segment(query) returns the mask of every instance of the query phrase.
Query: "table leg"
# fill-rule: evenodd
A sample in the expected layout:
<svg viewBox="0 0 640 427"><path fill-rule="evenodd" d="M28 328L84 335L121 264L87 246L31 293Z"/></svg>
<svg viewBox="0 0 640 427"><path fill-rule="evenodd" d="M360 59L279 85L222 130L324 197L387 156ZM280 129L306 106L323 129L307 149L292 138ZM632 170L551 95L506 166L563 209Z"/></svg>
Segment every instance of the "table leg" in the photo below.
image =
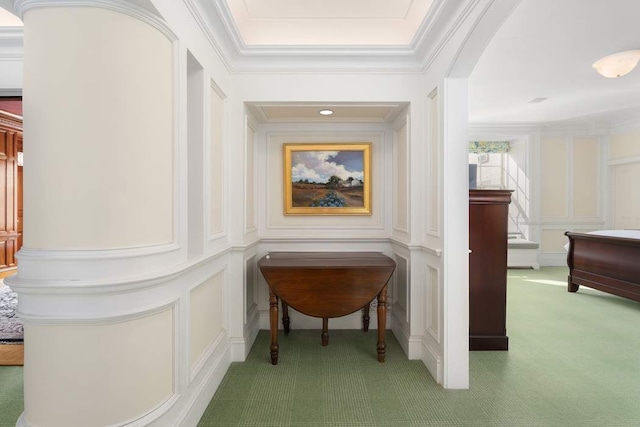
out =
<svg viewBox="0 0 640 427"><path fill-rule="evenodd" d="M288 311L288 304L281 300L282 310L283 311L282 318L283 325L284 329L284 333L287 334L290 332L290 319Z"/></svg>
<svg viewBox="0 0 640 427"><path fill-rule="evenodd" d="M377 313L378 321L378 341L377 345L378 361L383 364L385 361L386 346L385 341L386 326L387 306L386 304L387 300L387 286L385 285L378 295Z"/></svg>
<svg viewBox="0 0 640 427"><path fill-rule="evenodd" d="M328 318L323 318L322 321L322 332L321 336L322 342L322 346L327 346L329 337L328 332Z"/></svg>
<svg viewBox="0 0 640 427"><path fill-rule="evenodd" d="M271 340L270 349L271 361L272 365L277 365L278 359L279 348L278 341L278 298L270 288L269 293L270 313L270 336Z"/></svg>
<svg viewBox="0 0 640 427"><path fill-rule="evenodd" d="M369 330L370 318L370 303L369 303L364 307L363 308L363 317L362 315L363 323L363 331L366 332Z"/></svg>

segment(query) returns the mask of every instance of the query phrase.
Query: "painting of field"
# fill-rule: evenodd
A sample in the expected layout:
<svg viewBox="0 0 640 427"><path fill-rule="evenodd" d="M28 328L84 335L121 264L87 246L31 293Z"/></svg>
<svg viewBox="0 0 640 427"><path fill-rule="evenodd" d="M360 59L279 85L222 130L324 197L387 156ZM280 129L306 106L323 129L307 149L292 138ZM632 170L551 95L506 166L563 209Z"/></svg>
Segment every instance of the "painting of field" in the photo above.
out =
<svg viewBox="0 0 640 427"><path fill-rule="evenodd" d="M285 214L370 214L369 183L370 144L285 144Z"/></svg>
<svg viewBox="0 0 640 427"><path fill-rule="evenodd" d="M328 188L326 185L313 183L292 183L292 202L293 207L364 207L364 190L363 186L355 187L346 187L334 189Z"/></svg>

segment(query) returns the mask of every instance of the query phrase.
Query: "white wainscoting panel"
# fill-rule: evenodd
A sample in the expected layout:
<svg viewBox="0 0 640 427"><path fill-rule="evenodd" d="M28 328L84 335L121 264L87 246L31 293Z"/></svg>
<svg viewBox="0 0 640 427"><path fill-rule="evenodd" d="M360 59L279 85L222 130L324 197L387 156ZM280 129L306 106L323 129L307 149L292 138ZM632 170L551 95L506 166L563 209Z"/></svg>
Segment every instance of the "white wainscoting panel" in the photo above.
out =
<svg viewBox="0 0 640 427"><path fill-rule="evenodd" d="M190 290L190 298L189 302L190 312L190 331L189 335L190 347L190 364L192 371L196 365L202 358L212 344L226 328L225 321L226 316L224 303L225 299L224 293L225 283L225 270L219 272L209 279Z"/></svg>
<svg viewBox="0 0 640 427"><path fill-rule="evenodd" d="M441 343L441 325L440 321L442 313L441 312L441 302L440 283L439 270L430 266L426 266L426 273L427 287L425 306L428 310L426 318L426 330L437 343Z"/></svg>

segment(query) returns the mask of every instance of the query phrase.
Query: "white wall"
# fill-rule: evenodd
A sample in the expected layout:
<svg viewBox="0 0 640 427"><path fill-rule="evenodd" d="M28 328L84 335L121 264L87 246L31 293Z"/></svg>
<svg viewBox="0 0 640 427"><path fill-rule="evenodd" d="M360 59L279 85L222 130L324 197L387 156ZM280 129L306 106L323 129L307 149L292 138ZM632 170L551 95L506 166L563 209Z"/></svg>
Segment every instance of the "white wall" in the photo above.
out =
<svg viewBox="0 0 640 427"><path fill-rule="evenodd" d="M640 129L640 124L636 123L635 125L615 129L609 140L609 150L607 162L609 166L610 178L609 194L611 195L609 209L609 226L616 229L631 228L640 228L640 192L637 187L640 177Z"/></svg>
<svg viewBox="0 0 640 427"><path fill-rule="evenodd" d="M616 207L623 210L631 228L637 207L634 189L628 183L635 173L635 168L640 158L637 146L638 137L637 124L628 123L623 126L595 126L589 121L576 119L572 126L551 123L517 127L496 125L486 126L473 126L474 134L491 134L513 139L526 141L527 150L518 154L517 164L525 164L523 181L528 186L530 197L528 210L530 217L528 225L529 239L540 243L539 256L541 266L566 266L566 251L563 246L567 243L564 231L586 232L606 228L616 228L625 227L624 222L615 223Z"/></svg>
<svg viewBox="0 0 640 427"><path fill-rule="evenodd" d="M26 5L25 22L29 30L25 43L25 149L30 162L25 167L25 245L19 255L20 272L7 281L20 295L19 313L25 324L26 355L25 380L25 411L18 425L83 426L97 422L102 425L195 425L233 358L242 359L247 345L241 323L231 321L243 313L235 284L243 265L229 251L230 227L228 181L224 171L229 136L220 132L226 119L224 86L228 77L215 52L181 5L166 16L183 16L181 38L193 37L189 50L158 17L121 5L113 9L107 1L98 7L74 7L66 1L65 7ZM200 167L190 176L187 158ZM84 37L76 37L79 26Z"/></svg>
<svg viewBox="0 0 640 427"><path fill-rule="evenodd" d="M37 104L24 102L24 117L33 125L25 127L25 157L29 158L29 167L38 170L38 177L25 173L25 184L25 218L30 232L24 235L24 245L29 248L102 249L166 244L174 240L173 217L173 92L172 42L155 29L121 13L91 8L32 9L25 17L25 23L32 29L26 32L25 45L30 53L25 71L25 84L30 98L39 100ZM97 27L115 35L106 44L102 35L90 30ZM130 36L146 47L143 51L128 42ZM75 111L75 114L51 114L55 111ZM47 79L42 78L42 70L47 70ZM46 45L39 42L43 37L48 39ZM112 70L128 70L119 74ZM118 162L109 161L117 156Z"/></svg>
<svg viewBox="0 0 640 427"><path fill-rule="evenodd" d="M397 260L398 268L391 284L390 325L410 358L423 358L435 378L447 388L468 388L468 307L466 153L466 80L445 78L455 57L469 60L459 51L491 2L476 2L471 10L448 10L464 13L433 51L425 54L424 72L233 73L216 40L216 27L210 33L191 2L156 0L152 3L167 22L156 29L171 40L168 51L157 46L144 53L162 61L160 73L145 83L161 84L153 79L170 79L171 93L152 94L149 103L165 95L157 104L140 106L142 111L160 111L159 116L139 117L140 122L152 124L167 111L167 98L171 115L160 132L161 156L140 159L149 175L161 179L162 185L149 184L174 204L161 206L159 201L140 207L150 221L141 225L152 231L149 236L132 231L134 238L108 235L88 238L77 251L57 258L50 252L23 253L20 276L11 283L21 296L21 313L28 323L36 317L62 337L68 324L82 323L85 337L99 323L112 333L150 311L171 306L171 315L150 316L152 348L161 353L158 381L173 378L169 398L167 384L128 404L95 406L95 394L90 387L78 388L76 405L94 408L93 416L118 425L135 416L139 425L195 425L232 360L243 360L262 324L267 289L255 265L264 252L276 250L366 250L383 252ZM374 145L375 185L372 215L358 219L326 217L315 222L280 215L274 207L282 204L275 186L283 187L276 153L288 137L348 140L356 136L370 139ZM376 125L290 125L270 128L247 115L246 102L404 102L410 107L396 122ZM25 382L25 393L33 396L22 423L55 415L59 425L86 425L85 413L66 420L64 393L51 392L46 405L33 382ZM72 14L81 14L90 40L112 18L134 33L151 31L145 22L100 8L72 8ZM87 119L97 121L87 132L91 138L101 126L98 107L83 111ZM89 364L95 348L83 349L81 339L73 339L77 355ZM74 91L80 82L92 89L98 84L85 75L67 82ZM113 40L95 40L108 45L131 40L119 26ZM46 49L45 29L52 31L58 19L40 23L42 50ZM33 6L34 15L57 17L56 9ZM167 230L171 230L167 251L154 252L152 244L166 240ZM48 365L44 357L32 354L28 369ZM46 79L27 63L27 75L32 72L34 87ZM129 81L115 68L114 85L128 87ZM79 208L98 211L99 197L92 197L88 207L76 202ZM64 387L53 380L56 369L44 370L46 383ZM360 323L357 315L341 319L348 328ZM99 75L99 61L88 64L72 59ZM125 194L135 207L144 203L127 190ZM115 165L131 166L125 158L111 157ZM143 374L128 379L145 388ZM39 286L44 291L36 296L23 291ZM114 244L145 246L120 251ZM81 170L79 176L94 179L93 170ZM152 167L157 159L161 167L169 159L173 169ZM88 151L93 158L104 149L98 145ZM108 250L97 254L88 249L95 244ZM126 43L122 48L136 54L136 45ZM53 65L55 52L41 52ZM82 104L64 105L74 113ZM210 304L218 307L216 314L205 311ZM69 43L55 46L65 54ZM189 165L198 164L197 171L189 175ZM204 234L203 244L189 244ZM116 222L119 212L104 218ZM33 341L48 347L42 336ZM140 142L149 151L150 139ZM32 168L32 179L40 177ZM98 171L105 165L94 163Z"/></svg>

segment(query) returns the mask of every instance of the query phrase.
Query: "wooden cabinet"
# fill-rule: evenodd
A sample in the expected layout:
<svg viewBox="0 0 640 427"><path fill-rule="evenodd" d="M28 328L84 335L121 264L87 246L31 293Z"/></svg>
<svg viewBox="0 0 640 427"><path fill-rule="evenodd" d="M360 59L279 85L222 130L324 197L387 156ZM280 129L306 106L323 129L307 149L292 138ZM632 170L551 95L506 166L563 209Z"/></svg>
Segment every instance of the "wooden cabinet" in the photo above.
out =
<svg viewBox="0 0 640 427"><path fill-rule="evenodd" d="M20 248L22 244L22 196L21 192L22 168L17 162L18 152L22 152L22 121L14 116L0 111L0 270L15 268L17 264L15 254Z"/></svg>
<svg viewBox="0 0 640 427"><path fill-rule="evenodd" d="M469 244L471 249L469 264L469 340L470 350L508 350L508 337L506 333L506 300L507 266L508 212L512 190L469 190Z"/></svg>

